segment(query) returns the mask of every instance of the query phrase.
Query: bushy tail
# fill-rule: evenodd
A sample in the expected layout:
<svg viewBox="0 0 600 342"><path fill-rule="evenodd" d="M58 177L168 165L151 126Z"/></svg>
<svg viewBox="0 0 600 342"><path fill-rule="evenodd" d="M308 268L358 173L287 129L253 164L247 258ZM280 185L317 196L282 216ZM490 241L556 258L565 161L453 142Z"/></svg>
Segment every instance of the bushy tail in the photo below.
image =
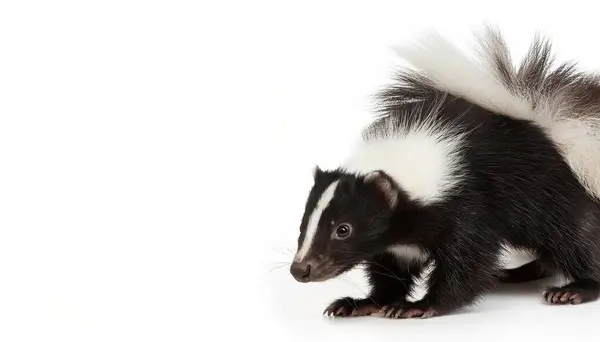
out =
<svg viewBox="0 0 600 342"><path fill-rule="evenodd" d="M428 33L412 44L395 48L398 55L412 65L415 69L403 75L441 90L468 100L490 110L513 117L532 121L543 128L561 150L565 158L581 181L591 194L600 198L600 78L595 75L578 71L574 63L555 64L550 42L546 39L536 35L524 59L517 65L513 64L509 51L501 33L487 26L481 34L476 35L476 47L470 56L436 33Z"/></svg>

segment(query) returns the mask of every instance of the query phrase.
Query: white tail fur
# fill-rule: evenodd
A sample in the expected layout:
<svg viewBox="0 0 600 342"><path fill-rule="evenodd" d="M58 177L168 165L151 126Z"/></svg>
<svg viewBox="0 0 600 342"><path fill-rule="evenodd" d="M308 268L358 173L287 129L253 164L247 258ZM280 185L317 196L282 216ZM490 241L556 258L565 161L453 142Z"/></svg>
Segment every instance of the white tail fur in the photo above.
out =
<svg viewBox="0 0 600 342"><path fill-rule="evenodd" d="M489 110L513 117L532 121L543 128L561 150L565 158L581 182L592 195L600 198L600 83L597 76L576 71L574 64L563 64L553 68L553 60L549 42L538 37L534 40L528 53L518 67L512 64L509 52L503 39L498 32L488 27L483 34L477 36L477 47L471 57L437 33L427 33L413 44L394 48L397 54L412 65L415 73L427 80L435 88L466 99Z"/></svg>

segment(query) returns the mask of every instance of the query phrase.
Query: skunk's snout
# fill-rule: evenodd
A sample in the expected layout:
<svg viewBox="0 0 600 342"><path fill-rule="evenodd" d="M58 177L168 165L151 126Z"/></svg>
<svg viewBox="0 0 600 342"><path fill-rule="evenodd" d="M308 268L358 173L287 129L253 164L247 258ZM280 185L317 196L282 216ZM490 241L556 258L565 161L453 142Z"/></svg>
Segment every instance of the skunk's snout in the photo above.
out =
<svg viewBox="0 0 600 342"><path fill-rule="evenodd" d="M291 266L290 271L293 276L297 281L302 282L307 282L310 280L311 264L307 262L293 262Z"/></svg>

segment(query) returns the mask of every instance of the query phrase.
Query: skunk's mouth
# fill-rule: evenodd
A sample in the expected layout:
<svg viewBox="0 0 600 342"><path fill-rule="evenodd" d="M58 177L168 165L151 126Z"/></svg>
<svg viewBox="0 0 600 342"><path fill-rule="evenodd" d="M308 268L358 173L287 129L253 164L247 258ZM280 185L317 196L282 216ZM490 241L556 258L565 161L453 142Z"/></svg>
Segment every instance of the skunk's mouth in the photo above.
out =
<svg viewBox="0 0 600 342"><path fill-rule="evenodd" d="M310 277L309 281L312 282L321 282L329 280L336 277L341 273L338 269L334 268L332 269L323 269L318 271L313 274L310 275Z"/></svg>
<svg viewBox="0 0 600 342"><path fill-rule="evenodd" d="M321 282L329 280L336 277L350 268L348 267L334 265L332 261L327 261L319 263L309 261L307 262L294 262L290 268L290 272L298 282L306 283L311 282Z"/></svg>

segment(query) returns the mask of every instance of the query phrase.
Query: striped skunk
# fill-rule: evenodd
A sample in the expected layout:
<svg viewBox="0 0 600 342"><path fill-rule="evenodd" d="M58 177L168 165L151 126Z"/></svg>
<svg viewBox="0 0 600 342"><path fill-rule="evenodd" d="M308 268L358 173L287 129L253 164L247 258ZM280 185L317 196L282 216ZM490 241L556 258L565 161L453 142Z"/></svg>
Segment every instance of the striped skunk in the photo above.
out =
<svg viewBox="0 0 600 342"><path fill-rule="evenodd" d="M442 315L472 305L503 282L522 282L558 275L568 279L565 285L547 288L541 295L550 304L579 304L597 300L600 292L600 93L600 78L578 71L574 63L555 65L550 42L537 34L523 61L514 65L504 39L499 31L488 27L477 36L475 54L469 56L436 33L426 35L416 43L398 48L399 55L413 65L398 72L393 83L377 94L378 104L373 121L361 132L359 141L342 165L331 170L314 169L314 183L307 197L298 238L298 248L290 269L291 274L298 282L317 282L331 279L359 265L365 266L370 290L367 298L338 298L323 313L330 316L357 316L377 314L392 318L430 317ZM509 269L501 262L507 250L528 252L532 259L520 267ZM420 300L410 301L406 297L413 292L415 279L427 270L426 293Z"/></svg>

